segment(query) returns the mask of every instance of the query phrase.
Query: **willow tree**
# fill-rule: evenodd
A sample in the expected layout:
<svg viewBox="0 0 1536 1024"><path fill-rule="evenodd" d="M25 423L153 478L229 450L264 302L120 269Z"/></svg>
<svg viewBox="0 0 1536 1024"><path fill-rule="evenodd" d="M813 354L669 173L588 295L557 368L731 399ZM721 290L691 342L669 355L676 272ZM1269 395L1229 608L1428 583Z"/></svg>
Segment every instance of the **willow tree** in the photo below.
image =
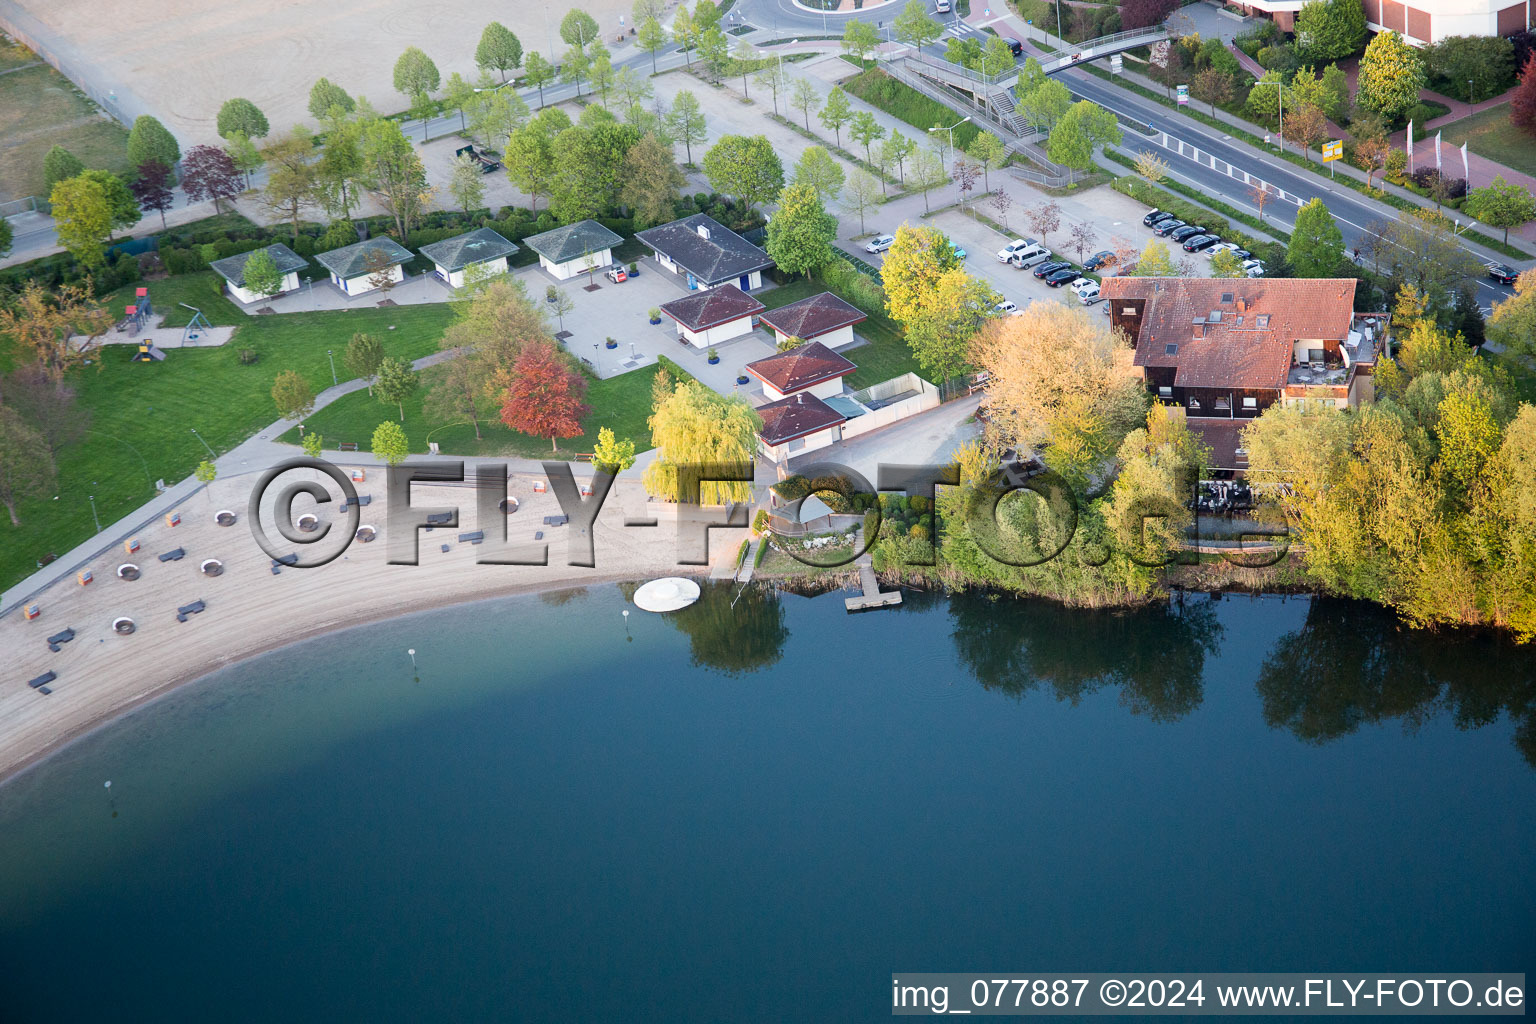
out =
<svg viewBox="0 0 1536 1024"><path fill-rule="evenodd" d="M721 467L753 463L757 433L763 421L743 398L721 396L694 380L684 380L669 390L661 389L649 425L660 456L645 469L644 484L650 496L675 503L683 499L687 475L683 468ZM698 503L709 505L752 500L751 481L703 481L699 483Z"/></svg>

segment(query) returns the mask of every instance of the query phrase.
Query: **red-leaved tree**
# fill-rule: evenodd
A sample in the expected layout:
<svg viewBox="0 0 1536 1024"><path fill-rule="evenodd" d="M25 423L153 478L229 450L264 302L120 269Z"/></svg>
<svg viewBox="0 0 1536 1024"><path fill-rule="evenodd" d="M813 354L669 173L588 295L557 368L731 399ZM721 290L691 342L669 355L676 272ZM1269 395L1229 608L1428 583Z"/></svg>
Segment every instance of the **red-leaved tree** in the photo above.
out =
<svg viewBox="0 0 1536 1024"><path fill-rule="evenodd" d="M1126 30L1141 28L1159 24L1170 16L1179 7L1179 0L1125 0L1121 5L1122 28Z"/></svg>
<svg viewBox="0 0 1536 1024"><path fill-rule="evenodd" d="M511 381L503 392L500 418L509 428L531 435L551 438L552 450L558 450L557 438L582 435L581 418L590 410L583 400L587 384L582 375L570 367L553 345L547 342L533 341L526 345L513 364Z"/></svg>
<svg viewBox="0 0 1536 1024"><path fill-rule="evenodd" d="M220 200L238 195L244 189L244 181L229 155L221 149L207 145L200 145L191 149L182 159L182 186L191 202L200 202L211 198L215 203L216 213L221 212Z"/></svg>
<svg viewBox="0 0 1536 1024"><path fill-rule="evenodd" d="M1536 137L1536 55L1532 55L1526 62L1521 71L1519 83L1511 99L1510 107L1512 123L1528 135Z"/></svg>
<svg viewBox="0 0 1536 1024"><path fill-rule="evenodd" d="M157 211L162 215L162 227L166 227L165 212L173 206L173 193L170 187L172 181L170 169L162 162L148 159L137 167L137 178L129 185L130 189L141 210L146 212Z"/></svg>

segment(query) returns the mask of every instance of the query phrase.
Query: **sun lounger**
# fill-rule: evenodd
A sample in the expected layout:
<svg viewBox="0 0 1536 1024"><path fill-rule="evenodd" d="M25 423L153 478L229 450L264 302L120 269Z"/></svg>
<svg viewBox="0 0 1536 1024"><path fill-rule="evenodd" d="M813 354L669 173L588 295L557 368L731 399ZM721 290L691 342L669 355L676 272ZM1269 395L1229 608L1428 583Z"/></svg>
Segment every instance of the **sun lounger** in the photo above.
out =
<svg viewBox="0 0 1536 1024"><path fill-rule="evenodd" d="M426 521L430 525L452 525L455 518L455 513L451 512L443 512L445 513L429 514Z"/></svg>
<svg viewBox="0 0 1536 1024"><path fill-rule="evenodd" d="M271 573L274 575L280 574L281 570L281 566L275 562L271 565Z"/></svg>
<svg viewBox="0 0 1536 1024"><path fill-rule="evenodd" d="M51 688L45 685L38 688L38 693L45 695L49 695L53 692Z"/></svg>
<svg viewBox="0 0 1536 1024"><path fill-rule="evenodd" d="M357 503L360 508L371 504L371 495L364 495L358 496ZM350 503L344 500L339 507L339 512L344 514L348 511Z"/></svg>
<svg viewBox="0 0 1536 1024"><path fill-rule="evenodd" d="M563 515L549 515L544 517L543 521L545 525L555 526L566 525L569 521L569 516Z"/></svg>
<svg viewBox="0 0 1536 1024"><path fill-rule="evenodd" d="M55 672L51 670L29 681L28 686L35 689L43 687L48 683L54 681L57 677Z"/></svg>
<svg viewBox="0 0 1536 1024"><path fill-rule="evenodd" d="M55 645L69 642L76 636L75 632L71 627L66 629L48 638L48 643Z"/></svg>
<svg viewBox="0 0 1536 1024"><path fill-rule="evenodd" d="M536 540L542 540L544 536L543 531L536 531L534 538Z"/></svg>
<svg viewBox="0 0 1536 1024"><path fill-rule="evenodd" d="M297 553L291 553L274 560L272 563L274 567L283 566L292 566L296 564L299 557Z"/></svg>
<svg viewBox="0 0 1536 1024"><path fill-rule="evenodd" d="M441 552L446 553L450 551L450 545L446 544L442 544L440 547Z"/></svg>
<svg viewBox="0 0 1536 1024"><path fill-rule="evenodd" d="M185 556L184 548L178 548L164 553L158 556L161 562L166 562L180 560Z"/></svg>
<svg viewBox="0 0 1536 1024"><path fill-rule="evenodd" d="M462 533L458 534L458 541L461 543L469 542L467 543L478 544L482 542L484 538L484 530Z"/></svg>

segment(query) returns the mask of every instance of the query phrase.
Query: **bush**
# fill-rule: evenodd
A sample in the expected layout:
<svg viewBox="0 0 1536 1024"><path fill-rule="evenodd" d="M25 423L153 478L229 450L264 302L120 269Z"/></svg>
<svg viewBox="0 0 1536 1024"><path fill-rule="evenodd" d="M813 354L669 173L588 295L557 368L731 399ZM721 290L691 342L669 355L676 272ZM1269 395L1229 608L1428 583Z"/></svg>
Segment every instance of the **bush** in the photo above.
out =
<svg viewBox="0 0 1536 1024"><path fill-rule="evenodd" d="M808 495L811 491L810 482L804 477L797 474L790 476L770 487L783 502L792 502Z"/></svg>
<svg viewBox="0 0 1536 1024"><path fill-rule="evenodd" d="M238 362L242 365L251 365L257 362L259 357L255 350L247 348L243 348L237 351Z"/></svg>
<svg viewBox="0 0 1536 1024"><path fill-rule="evenodd" d="M1403 117L1404 125L1409 120L1413 121L1417 127L1421 128L1430 121L1447 113L1449 108L1439 103L1421 101L1410 108Z"/></svg>
<svg viewBox="0 0 1536 1024"><path fill-rule="evenodd" d="M924 133L935 124L947 125L956 120L950 108L900 82L878 69L871 69L854 76L845 83L846 91L909 124L920 133ZM980 132L972 120L954 130L954 144L963 149L968 148Z"/></svg>
<svg viewBox="0 0 1536 1024"><path fill-rule="evenodd" d="M313 256L316 250L316 239L308 234L302 234L290 244L295 253L302 257L308 258Z"/></svg>
<svg viewBox="0 0 1536 1024"><path fill-rule="evenodd" d="M766 509L759 509L756 514L753 520L752 529L757 533L761 535L767 532L768 520L768 513Z"/></svg>

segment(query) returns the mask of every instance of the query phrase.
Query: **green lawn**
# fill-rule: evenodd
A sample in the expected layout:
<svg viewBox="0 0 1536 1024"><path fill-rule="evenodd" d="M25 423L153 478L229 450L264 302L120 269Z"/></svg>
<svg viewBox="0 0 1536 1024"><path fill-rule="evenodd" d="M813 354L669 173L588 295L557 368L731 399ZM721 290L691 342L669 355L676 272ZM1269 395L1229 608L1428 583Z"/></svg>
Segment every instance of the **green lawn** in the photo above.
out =
<svg viewBox="0 0 1536 1024"><path fill-rule="evenodd" d="M44 193L42 165L46 153L55 143L66 147L88 167L107 169L119 173L129 169L126 154L127 130L105 116L53 67L43 64L0 76L0 138L6 139L6 145L0 148L0 200L11 200Z"/></svg>
<svg viewBox="0 0 1536 1024"><path fill-rule="evenodd" d="M452 313L444 304L247 318L229 345L216 349L170 349L164 363L132 363L133 345L106 345L96 364L73 372L81 411L89 416L88 434L58 454L58 496L23 502L18 511L23 524L16 529L0 516L0 587L9 586L35 569L35 560L49 552L61 554L95 533L88 496L94 494L103 525L124 516L153 496L156 478L172 483L185 479L208 453L191 430L195 428L216 451L230 450L278 417L269 392L276 374L289 368L301 372L317 391L332 384L326 349L342 350L354 331L367 330L381 338L389 355L412 360L434 352ZM195 294L198 288L185 279L151 283L152 295ZM259 360L251 365L240 365L235 353L244 347L258 352ZM338 357L337 369L344 380L350 378Z"/></svg>
<svg viewBox="0 0 1536 1024"><path fill-rule="evenodd" d="M845 379L849 388L856 390L911 372L922 373L903 336L894 323L884 316L875 316L855 326L855 332L869 343L846 351L847 356L859 368ZM820 282L799 279L757 296L770 310L828 290Z"/></svg>
<svg viewBox="0 0 1536 1024"><path fill-rule="evenodd" d="M426 452L429 436L444 453L468 456L504 456L571 459L575 453L591 453L600 427L610 427L618 437L635 439L637 452L652 447L647 420L651 413L651 389L657 368L650 365L603 381L590 377L586 403L594 410L584 420L585 433L580 437L561 439L559 452L552 452L549 440L512 431L500 423L497 410L488 403L482 403L481 438L477 440L472 423L444 425L428 418L423 409L425 394L435 379L436 366L422 372L422 387L405 406L404 427L412 452ZM365 390L349 394L307 418L305 427L321 431L327 451L342 442L355 442L366 452L373 432L381 421L399 416L395 405L385 406ZM280 439L295 444L299 441L296 428Z"/></svg>
<svg viewBox="0 0 1536 1024"><path fill-rule="evenodd" d="M210 270L148 282L139 282L119 289L103 297L104 306L117 318L122 316L124 306L136 302L136 287L147 286L157 317L162 317L165 327L183 327L193 316L192 311L181 307L180 302L201 310L212 325L237 325L251 323L255 320L232 303L223 292L223 279Z"/></svg>
<svg viewBox="0 0 1536 1024"><path fill-rule="evenodd" d="M1509 104L1502 104L1448 124L1443 130L1444 141L1456 147L1467 141L1470 150L1484 157L1526 174L1536 175L1536 141L1510 124Z"/></svg>

